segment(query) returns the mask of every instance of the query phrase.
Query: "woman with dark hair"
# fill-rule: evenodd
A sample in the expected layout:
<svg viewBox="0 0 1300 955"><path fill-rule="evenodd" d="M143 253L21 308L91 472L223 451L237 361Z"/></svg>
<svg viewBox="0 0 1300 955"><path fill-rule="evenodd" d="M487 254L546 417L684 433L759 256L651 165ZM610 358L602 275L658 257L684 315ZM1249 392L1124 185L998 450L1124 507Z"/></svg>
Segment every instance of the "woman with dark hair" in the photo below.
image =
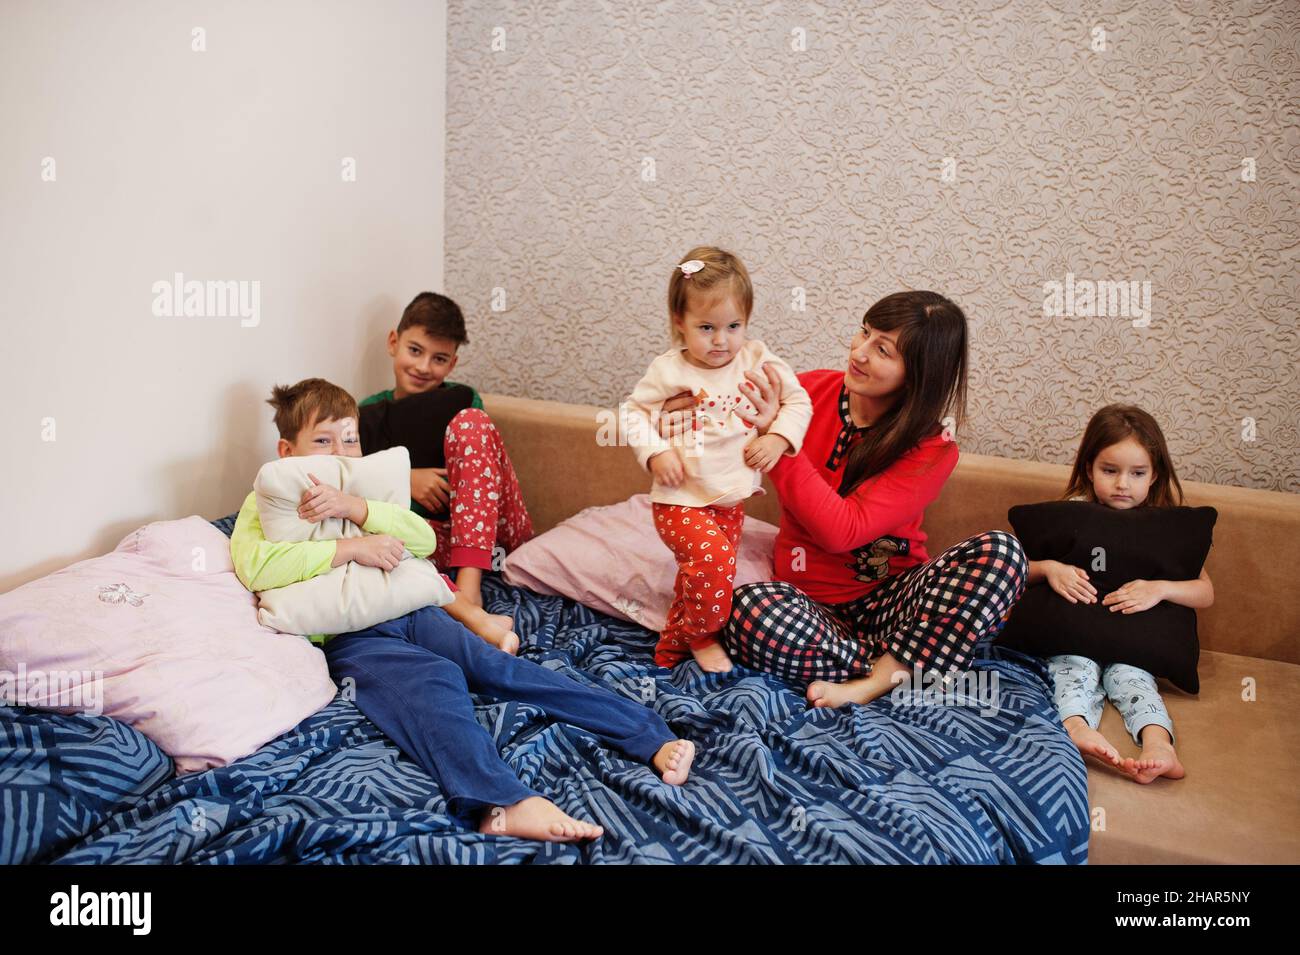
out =
<svg viewBox="0 0 1300 955"><path fill-rule="evenodd" d="M1019 542L1009 533L994 530L966 539L930 559L921 525L925 507L937 497L959 458L952 431L964 419L967 381L967 321L960 308L937 292L913 291L890 294L871 306L850 343L847 370L813 370L797 377L814 402L813 419L799 455L786 454L769 474L784 509L774 554L774 580L737 587L722 642L735 661L807 687L806 698L816 707L868 702L890 691L901 674L910 670L949 673L967 667L977 643L991 639L1024 589L1028 564ZM747 395L757 411L753 423L762 435L775 417L781 385L773 375L748 374ZM673 400L663 410L676 411L686 403Z"/></svg>

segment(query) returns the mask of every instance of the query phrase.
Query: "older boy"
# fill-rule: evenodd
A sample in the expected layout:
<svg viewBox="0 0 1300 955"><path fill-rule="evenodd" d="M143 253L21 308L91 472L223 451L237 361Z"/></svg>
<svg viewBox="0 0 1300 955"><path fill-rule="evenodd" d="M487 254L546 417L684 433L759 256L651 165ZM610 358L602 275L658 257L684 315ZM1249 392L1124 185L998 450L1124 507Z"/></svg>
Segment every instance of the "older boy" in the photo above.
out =
<svg viewBox="0 0 1300 955"><path fill-rule="evenodd" d="M493 739L475 718L470 692L537 705L552 718L586 729L632 758L652 763L668 784L684 783L694 754L694 744L677 739L656 712L608 691L589 688L536 664L493 649L438 607L427 607L375 627L339 636L320 635L333 680L353 680L358 708L441 785L451 814L487 833L562 842L599 838L601 827L568 816L551 801L523 785L498 754ZM427 556L436 545L430 526L411 512L384 502L364 500L323 484L305 490L298 513L305 519L345 518L367 531L362 538L294 543L268 542L262 534L254 494L250 494L240 512L230 545L237 575L252 590L270 589L310 578L350 560L387 570L397 565L404 547L417 557ZM274 388L271 400L279 433L277 455L361 455L355 402L344 390L321 379L309 379L292 386Z"/></svg>
<svg viewBox="0 0 1300 955"><path fill-rule="evenodd" d="M482 571L492 569L494 549L499 546L508 553L532 537L533 528L501 435L485 411L477 391L471 388L472 404L454 416L438 440L444 441L445 468L413 468L411 479L412 510L430 521L440 543L434 558L439 568L458 568L456 583L468 601L481 605L480 587ZM459 346L469 343L464 318L459 306L447 296L423 291L407 305L396 328L388 333L387 350L393 361L394 387L362 399L361 406L403 399L457 386L448 377L457 366ZM373 444L366 453L387 449L384 444Z"/></svg>

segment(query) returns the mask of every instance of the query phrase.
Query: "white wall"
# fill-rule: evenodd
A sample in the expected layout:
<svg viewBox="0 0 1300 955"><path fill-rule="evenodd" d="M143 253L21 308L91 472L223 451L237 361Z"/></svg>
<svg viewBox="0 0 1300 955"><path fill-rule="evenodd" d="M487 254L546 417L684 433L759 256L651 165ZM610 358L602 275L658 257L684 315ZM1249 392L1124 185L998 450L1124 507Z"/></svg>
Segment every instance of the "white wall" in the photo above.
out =
<svg viewBox="0 0 1300 955"><path fill-rule="evenodd" d="M446 4L413 0L224 2L5 0L0 35L0 423L0 591L113 547L123 535L145 522L197 513L212 518L237 509L260 463L275 455L267 398L271 385L320 374L362 395L392 384L382 338L415 291L442 288ZM238 317L156 317L153 284L178 272L188 279L260 282L260 322L245 328ZM357 182L342 181L342 157L356 157ZM205 30L206 52L192 51L195 27ZM42 181L45 156L55 159L55 181Z"/></svg>

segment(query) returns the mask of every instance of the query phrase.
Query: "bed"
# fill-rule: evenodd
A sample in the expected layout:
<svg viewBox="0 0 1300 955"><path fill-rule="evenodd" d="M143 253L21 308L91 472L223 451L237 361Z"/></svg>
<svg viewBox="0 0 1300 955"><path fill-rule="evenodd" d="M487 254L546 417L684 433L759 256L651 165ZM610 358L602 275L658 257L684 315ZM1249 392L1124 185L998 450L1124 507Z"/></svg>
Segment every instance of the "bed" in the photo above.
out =
<svg viewBox="0 0 1300 955"><path fill-rule="evenodd" d="M768 675L741 669L729 675L705 675L690 665L668 672L652 665L653 633L562 597L544 596L486 574L482 591L489 611L514 615L525 657L654 706L677 732L698 742L699 752L689 785L668 788L648 768L607 750L583 730L547 723L535 707L476 698L478 717L524 782L548 793L564 810L594 819L606 828L603 839L588 845L547 844L470 832L450 820L440 788L342 696L255 752L226 766L176 778L171 760L146 737L113 719L0 707L0 862L80 864L169 863L481 864L556 863L1084 863L1090 830L1085 768L1055 715L1040 663L998 648L983 649L975 666L997 682L997 714L987 716L974 706L895 705L888 699L840 710L809 710L800 695ZM229 534L230 518L214 523Z"/></svg>

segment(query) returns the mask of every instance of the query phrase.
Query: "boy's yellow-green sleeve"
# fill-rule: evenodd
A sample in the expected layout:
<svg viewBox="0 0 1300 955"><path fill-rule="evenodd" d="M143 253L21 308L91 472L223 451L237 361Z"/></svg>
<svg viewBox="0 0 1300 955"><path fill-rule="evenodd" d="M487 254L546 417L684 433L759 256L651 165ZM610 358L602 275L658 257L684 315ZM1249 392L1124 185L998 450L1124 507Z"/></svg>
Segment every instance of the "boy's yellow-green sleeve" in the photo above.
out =
<svg viewBox="0 0 1300 955"><path fill-rule="evenodd" d="M258 592L276 588L312 578L329 571L336 554L337 544L333 541L274 542L266 540L257 510L255 493L250 492L239 512L231 538L231 555L237 577L250 591Z"/></svg>
<svg viewBox="0 0 1300 955"><path fill-rule="evenodd" d="M386 502L367 500L368 516L361 529L370 534L386 534L401 540L405 547L417 558L426 558L436 550L436 534L425 519L408 509Z"/></svg>

